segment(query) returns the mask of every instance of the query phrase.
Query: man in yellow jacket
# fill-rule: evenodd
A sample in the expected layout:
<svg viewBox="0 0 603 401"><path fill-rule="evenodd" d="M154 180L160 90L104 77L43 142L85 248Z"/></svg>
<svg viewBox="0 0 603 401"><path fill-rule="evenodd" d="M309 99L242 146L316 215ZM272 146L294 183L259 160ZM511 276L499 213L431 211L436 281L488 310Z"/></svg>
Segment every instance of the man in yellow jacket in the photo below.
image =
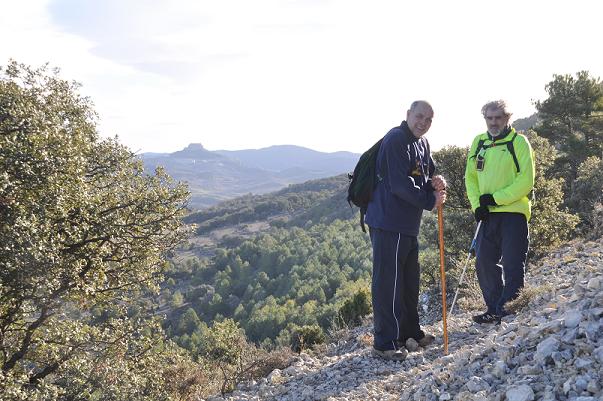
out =
<svg viewBox="0 0 603 401"><path fill-rule="evenodd" d="M509 124L511 115L504 100L496 100L483 105L482 111L488 130L474 139L468 155L465 176L465 183L468 196L476 221L483 221L476 241L476 268L478 279L487 308L487 312L473 317L476 323L498 323L503 316L507 314L504 308L505 303L517 297L519 290L524 286L524 276L528 245L528 223L531 212L531 203L527 195L533 190L535 169L532 149L526 137L518 133Z"/></svg>

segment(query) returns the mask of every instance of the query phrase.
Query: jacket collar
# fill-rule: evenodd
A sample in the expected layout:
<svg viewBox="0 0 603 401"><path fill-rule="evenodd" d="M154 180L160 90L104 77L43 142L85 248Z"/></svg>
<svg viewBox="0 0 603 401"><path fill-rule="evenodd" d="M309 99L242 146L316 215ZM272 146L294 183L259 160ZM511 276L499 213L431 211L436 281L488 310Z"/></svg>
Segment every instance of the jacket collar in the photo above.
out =
<svg viewBox="0 0 603 401"><path fill-rule="evenodd" d="M403 121L400 126L400 128L402 131L404 136L411 142L415 142L419 140L421 138L416 138L411 131L406 121Z"/></svg>
<svg viewBox="0 0 603 401"><path fill-rule="evenodd" d="M503 139L509 135L513 130L511 126L510 125L506 127L505 128L501 134L495 137L494 137L488 132L487 131L488 139L490 139L492 141L498 141Z"/></svg>

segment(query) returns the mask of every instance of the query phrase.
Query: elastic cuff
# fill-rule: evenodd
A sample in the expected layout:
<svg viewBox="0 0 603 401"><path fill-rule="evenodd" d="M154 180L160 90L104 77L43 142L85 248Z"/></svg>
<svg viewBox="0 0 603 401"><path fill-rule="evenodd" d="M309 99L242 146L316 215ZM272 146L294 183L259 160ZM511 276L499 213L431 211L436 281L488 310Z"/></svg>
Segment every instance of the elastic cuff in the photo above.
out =
<svg viewBox="0 0 603 401"><path fill-rule="evenodd" d="M427 191L427 198L426 205L424 208L424 209L429 211L433 210L436 201L435 194L433 191Z"/></svg>

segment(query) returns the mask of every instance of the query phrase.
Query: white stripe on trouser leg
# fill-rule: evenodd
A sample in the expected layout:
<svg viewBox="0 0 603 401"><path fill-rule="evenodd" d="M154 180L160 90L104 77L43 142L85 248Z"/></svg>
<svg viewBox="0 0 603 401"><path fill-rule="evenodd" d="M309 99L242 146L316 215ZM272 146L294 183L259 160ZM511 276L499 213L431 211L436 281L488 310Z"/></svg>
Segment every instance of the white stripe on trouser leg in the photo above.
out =
<svg viewBox="0 0 603 401"><path fill-rule="evenodd" d="M395 265L394 267L395 271L395 275L394 288L392 304L392 311L394 318L396 322L397 330L397 338L400 338L399 323L395 313L395 301L397 290L396 292L397 280L397 262L398 258L399 244L401 236L400 232L398 235L398 239L396 248ZM397 347L394 341L394 348L398 348Z"/></svg>

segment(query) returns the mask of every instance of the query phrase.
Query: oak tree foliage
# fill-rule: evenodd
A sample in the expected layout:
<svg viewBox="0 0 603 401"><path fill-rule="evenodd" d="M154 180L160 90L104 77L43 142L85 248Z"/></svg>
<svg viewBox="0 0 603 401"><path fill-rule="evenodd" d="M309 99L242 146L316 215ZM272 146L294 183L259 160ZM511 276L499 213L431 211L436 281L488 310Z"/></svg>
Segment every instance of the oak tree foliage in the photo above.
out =
<svg viewBox="0 0 603 401"><path fill-rule="evenodd" d="M182 224L188 193L183 185L174 183L162 170L148 176L133 153L114 139L101 139L96 128L96 116L89 99L78 94L79 84L60 79L57 71L44 67L35 69L12 61L0 71L0 390L6 399L168 399L169 386L164 386L164 367L187 363L178 350L162 343L163 333L158 320L150 318L130 318L127 308L140 293L156 286L161 278L166 256L185 236Z"/></svg>

